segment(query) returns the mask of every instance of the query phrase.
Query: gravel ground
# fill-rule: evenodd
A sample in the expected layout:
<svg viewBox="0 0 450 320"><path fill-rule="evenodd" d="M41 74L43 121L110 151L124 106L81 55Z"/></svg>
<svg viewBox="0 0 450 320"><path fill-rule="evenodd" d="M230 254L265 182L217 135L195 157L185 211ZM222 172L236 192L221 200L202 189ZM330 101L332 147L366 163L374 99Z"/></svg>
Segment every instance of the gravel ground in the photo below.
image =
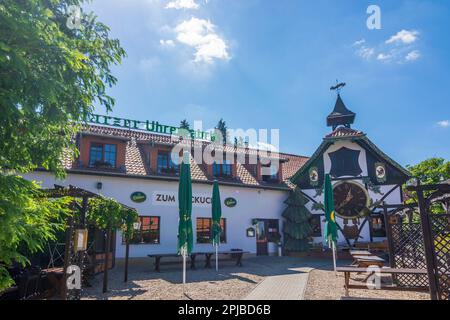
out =
<svg viewBox="0 0 450 320"><path fill-rule="evenodd" d="M130 263L129 272L129 279L127 283L123 283L123 268L119 263L109 273L109 290L107 294L102 294L102 274L95 277L90 288L86 288L83 292L83 299L112 299L181 300L186 299L199 300L206 299L211 300L234 299L242 299L259 283L267 276L293 273L288 269L306 265L304 259L284 257L251 257L243 259L244 267L236 267L232 261L220 261L219 274L213 269L203 269L201 260L197 262L197 270L187 269L187 283L183 289L182 280L181 263L165 264L162 259L161 273L153 272L152 267L153 262L150 258L146 259L135 259ZM315 262L308 262L308 266Z"/></svg>
<svg viewBox="0 0 450 320"><path fill-rule="evenodd" d="M124 270L120 261L109 273L109 289L106 295L102 293L103 274L96 276L91 282L92 286L83 290L83 299L118 300L134 299L139 300L223 300L227 299L236 300L243 299L263 280L269 276L292 274L294 269L304 267L317 268L310 272L305 295L306 300L374 299L415 300L429 300L429 295L425 293L377 290L350 289L350 297L344 297L344 278L342 273L336 277L330 267L330 261L288 257L247 257L243 259L244 267L236 267L232 261L220 261L219 274L213 269L203 269L201 260L197 262L197 270L187 269L187 284L183 286L182 281L181 263L161 263L161 273L153 271L153 262L150 258L130 260L129 279L127 283L123 283ZM358 275L352 274L352 283L364 279L365 275Z"/></svg>
<svg viewBox="0 0 450 320"><path fill-rule="evenodd" d="M331 269L326 270L322 269L316 269L310 272L307 288L305 294L305 300L329 300L374 299L407 300L429 300L429 293L401 291L374 290L364 289L350 289L349 293L350 297L345 297L344 282L344 274L338 274L337 278ZM362 274L361 275L351 274L351 283L358 284L362 283L354 280L362 280L368 275ZM385 279L383 276L383 281L389 281L389 277ZM331 291L330 288L334 288Z"/></svg>

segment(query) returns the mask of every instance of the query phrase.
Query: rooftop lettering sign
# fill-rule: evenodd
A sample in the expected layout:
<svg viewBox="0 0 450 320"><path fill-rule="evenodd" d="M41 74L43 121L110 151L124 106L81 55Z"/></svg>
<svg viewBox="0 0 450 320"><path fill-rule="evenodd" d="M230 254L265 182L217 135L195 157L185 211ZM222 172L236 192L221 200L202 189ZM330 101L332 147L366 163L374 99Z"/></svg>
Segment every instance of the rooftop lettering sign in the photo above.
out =
<svg viewBox="0 0 450 320"><path fill-rule="evenodd" d="M145 131L149 132L172 135L179 136L188 137L192 139L207 140L214 141L215 139L214 135L208 132L204 132L200 130L196 130L184 129L177 127L162 124L157 121L153 121L145 120L146 121L128 119L90 113L84 118L84 121L89 123L103 125L112 126L122 128Z"/></svg>

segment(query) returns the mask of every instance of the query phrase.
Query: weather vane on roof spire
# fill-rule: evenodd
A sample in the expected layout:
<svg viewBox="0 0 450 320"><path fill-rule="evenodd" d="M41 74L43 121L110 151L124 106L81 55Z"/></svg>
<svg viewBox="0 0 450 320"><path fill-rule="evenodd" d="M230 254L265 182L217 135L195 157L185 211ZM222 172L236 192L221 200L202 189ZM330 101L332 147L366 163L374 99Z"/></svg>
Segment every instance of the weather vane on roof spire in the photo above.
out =
<svg viewBox="0 0 450 320"><path fill-rule="evenodd" d="M339 96L341 90L345 85L346 87L346 83L343 82L339 83L339 82L336 78L336 85L331 87L330 90L332 91L336 91Z"/></svg>

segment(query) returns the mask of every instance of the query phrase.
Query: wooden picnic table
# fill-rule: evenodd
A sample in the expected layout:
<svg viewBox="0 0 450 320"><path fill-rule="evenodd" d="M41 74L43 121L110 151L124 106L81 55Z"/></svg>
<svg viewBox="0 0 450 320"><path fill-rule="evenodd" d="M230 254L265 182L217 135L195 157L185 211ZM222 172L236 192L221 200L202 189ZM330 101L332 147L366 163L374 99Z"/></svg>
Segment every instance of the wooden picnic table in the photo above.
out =
<svg viewBox="0 0 450 320"><path fill-rule="evenodd" d="M375 273L375 270L368 270L367 268L353 267L337 267L335 271L344 273L345 282L344 286L345 290L345 295L348 296L349 294L349 289L368 289L367 285L362 285L350 284L350 273L361 273L370 272L369 276ZM402 274L423 275L427 275L427 270L423 269L419 269L395 268L383 267L385 268L380 268L376 272L382 274ZM389 285L382 285L382 282L380 280L380 287L375 289L383 290L412 291L419 291L424 292L428 291L428 287L401 287Z"/></svg>
<svg viewBox="0 0 450 320"><path fill-rule="evenodd" d="M217 253L220 255L230 255L236 259L236 266L242 267L242 258L244 253L248 253L250 252L240 250L240 251L235 250L231 250L229 251L221 251ZM211 268L211 257L216 254L216 253L212 251L210 252L202 252L197 254L204 254L206 258L205 263L205 268Z"/></svg>
<svg viewBox="0 0 450 320"><path fill-rule="evenodd" d="M377 256L372 255L366 256L361 255L363 256L354 256L354 261L352 265L354 265L361 268L366 268L372 266L383 267L386 261L383 259Z"/></svg>
<svg viewBox="0 0 450 320"><path fill-rule="evenodd" d="M370 256L374 255L369 251L365 250L351 250L349 251L350 255L355 256Z"/></svg>
<svg viewBox="0 0 450 320"><path fill-rule="evenodd" d="M212 250L211 252L207 251L208 252L195 252L191 253L190 258L190 265L191 269L196 269L196 257L199 255L205 255L205 268L211 268L211 257L216 254ZM154 270L160 273L160 263L162 258L173 257L182 257L178 254L174 253L166 253L164 254L149 254L148 257L155 259L154 264ZM219 254L226 254L231 256L236 259L236 266L242 266L242 258L244 253L248 253L250 252L239 250L231 250L227 251L220 251Z"/></svg>

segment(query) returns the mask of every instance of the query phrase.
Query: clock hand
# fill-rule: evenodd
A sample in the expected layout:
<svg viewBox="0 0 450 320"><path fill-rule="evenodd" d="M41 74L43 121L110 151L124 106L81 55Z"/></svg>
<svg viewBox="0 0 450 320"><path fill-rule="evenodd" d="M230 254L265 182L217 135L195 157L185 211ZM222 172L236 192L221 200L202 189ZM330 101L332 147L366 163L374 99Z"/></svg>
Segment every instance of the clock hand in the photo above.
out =
<svg viewBox="0 0 450 320"><path fill-rule="evenodd" d="M345 199L340 205L339 207L341 208L350 202L353 198L353 196L351 192L351 189L350 189Z"/></svg>

